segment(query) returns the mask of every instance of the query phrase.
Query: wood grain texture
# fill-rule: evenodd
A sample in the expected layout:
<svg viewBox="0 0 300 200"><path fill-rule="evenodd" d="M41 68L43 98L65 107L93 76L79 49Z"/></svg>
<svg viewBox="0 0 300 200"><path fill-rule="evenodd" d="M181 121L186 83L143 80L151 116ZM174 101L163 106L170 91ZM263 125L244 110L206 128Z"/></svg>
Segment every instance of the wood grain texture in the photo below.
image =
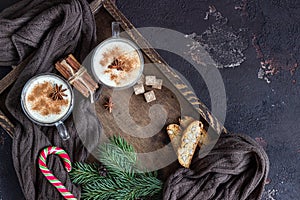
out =
<svg viewBox="0 0 300 200"><path fill-rule="evenodd" d="M14 126L10 121L0 109L0 125L12 138L14 135L13 136Z"/></svg>
<svg viewBox="0 0 300 200"><path fill-rule="evenodd" d="M171 142L166 132L166 128L168 124L177 123L180 116L181 118L180 104L174 93L170 90L162 86L162 90L154 89L156 100L150 103L146 102L143 94L135 95L132 88L120 91L112 91L111 89L103 88L100 99L95 105L96 112L103 128L103 132L107 138L109 138L114 135L120 135L132 144L138 153L145 153L154 152L164 147ZM178 166L178 162L173 162L160 170L161 179L166 179ZM160 152L160 157L175 157L176 155L173 148L164 148L164 150ZM103 105L111 95L113 103L114 103L112 113L109 113ZM156 162L161 162L161 160L147 160L147 162L143 162L143 165L152 164ZM162 109L158 108L156 111L150 110L156 105L160 105ZM152 89L146 86L146 91L152 90ZM166 118L162 117L164 111L166 114ZM146 166L148 169L152 167ZM150 157L147 159L151 159L151 155Z"/></svg>
<svg viewBox="0 0 300 200"><path fill-rule="evenodd" d="M6 75L3 79L0 80L0 94L1 94L11 85L15 82L17 78L23 70L29 61L32 57L32 54L29 56L22 62L18 65L14 67L12 71Z"/></svg>
<svg viewBox="0 0 300 200"><path fill-rule="evenodd" d="M91 10L93 14L97 13L97 11L101 8L102 4L102 1L104 0L95 0L91 2L90 5Z"/></svg>
<svg viewBox="0 0 300 200"><path fill-rule="evenodd" d="M151 47L151 46L137 30L126 17L122 14L110 0L103 0L103 5L107 10L111 14L115 20L121 22L121 26L138 46L143 47L142 51L148 56L153 63L158 63L157 67L177 88L183 95L195 108L208 124L215 130L217 134L227 133L226 128L219 121L210 111L189 88L183 81L170 67L158 53L158 52Z"/></svg>
<svg viewBox="0 0 300 200"><path fill-rule="evenodd" d="M198 112L201 116L215 131L215 132L219 134L223 132L227 132L222 123L217 120L208 109L196 96L190 89L182 80L168 65L163 59L151 46L127 19L116 7L110 0L94 0L90 5L92 11L95 16L97 27L97 31L98 41L100 42L110 36L111 29L103 29L101 26L110 25L111 21L119 21L122 28L126 31L129 36L138 46L146 47L148 48L143 48L143 54L147 56L151 63L159 63L156 66L164 76L166 76L170 81L178 90L182 95ZM0 94L11 85L16 79L22 71L26 64L26 60L30 60L28 58L7 75L4 79L0 80ZM13 133L13 125L10 123L4 124L0 124L5 130L11 134ZM1 117L8 119L3 113L0 113Z"/></svg>

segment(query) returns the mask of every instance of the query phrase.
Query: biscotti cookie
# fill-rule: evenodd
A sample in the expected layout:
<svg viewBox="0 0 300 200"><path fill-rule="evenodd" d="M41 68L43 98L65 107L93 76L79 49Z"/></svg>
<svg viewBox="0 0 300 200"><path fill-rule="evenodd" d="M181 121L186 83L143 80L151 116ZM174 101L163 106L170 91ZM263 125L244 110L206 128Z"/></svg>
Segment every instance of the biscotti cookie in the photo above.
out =
<svg viewBox="0 0 300 200"><path fill-rule="evenodd" d="M198 121L194 121L189 125L188 126L183 132L181 140L181 144L177 152L179 164L180 163L183 167L188 168L190 166L192 159L193 156L197 146L201 138L201 129L203 129L203 125L202 122Z"/></svg>
<svg viewBox="0 0 300 200"><path fill-rule="evenodd" d="M172 147L173 145L174 150L176 153L177 155L177 151L180 146L181 142L182 132L180 126L176 124L172 124L168 125L166 129L169 137L171 141Z"/></svg>
<svg viewBox="0 0 300 200"><path fill-rule="evenodd" d="M180 126L182 130L186 129L190 123L191 124L194 120L195 122L194 118L188 116L184 116L180 119L179 120ZM204 144L204 146L208 144L209 140L208 134L207 133L204 128L202 130L201 128L200 136L201 134L200 140L198 144L198 146L201 148Z"/></svg>

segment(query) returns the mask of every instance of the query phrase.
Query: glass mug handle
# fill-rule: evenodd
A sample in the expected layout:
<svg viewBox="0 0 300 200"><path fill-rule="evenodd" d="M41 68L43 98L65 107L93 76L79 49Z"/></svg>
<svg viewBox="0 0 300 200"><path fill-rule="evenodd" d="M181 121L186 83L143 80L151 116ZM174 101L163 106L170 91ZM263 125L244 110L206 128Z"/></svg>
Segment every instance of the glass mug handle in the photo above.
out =
<svg viewBox="0 0 300 200"><path fill-rule="evenodd" d="M61 138L64 140L68 140L70 137L69 133L67 131L66 127L62 121L58 121L60 122L55 123L55 125Z"/></svg>
<svg viewBox="0 0 300 200"><path fill-rule="evenodd" d="M120 23L118 22L112 22L112 37L115 38L119 38L120 28Z"/></svg>

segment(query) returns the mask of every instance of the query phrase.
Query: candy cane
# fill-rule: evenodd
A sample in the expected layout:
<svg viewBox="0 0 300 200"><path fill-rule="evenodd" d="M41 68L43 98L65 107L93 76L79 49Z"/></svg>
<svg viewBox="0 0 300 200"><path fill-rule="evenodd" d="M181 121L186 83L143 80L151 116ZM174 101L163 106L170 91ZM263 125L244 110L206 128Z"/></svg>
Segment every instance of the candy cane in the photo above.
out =
<svg viewBox="0 0 300 200"><path fill-rule="evenodd" d="M58 147L50 146L41 151L38 162L39 163L39 167L41 171L46 178L51 184L57 188L57 189L65 199L73 200L77 200L73 194L69 192L66 188L52 173L48 168L46 164L46 162L48 155L55 154L59 155L63 160L65 168L68 171L66 172L70 172L72 168L70 158L66 152L62 149Z"/></svg>

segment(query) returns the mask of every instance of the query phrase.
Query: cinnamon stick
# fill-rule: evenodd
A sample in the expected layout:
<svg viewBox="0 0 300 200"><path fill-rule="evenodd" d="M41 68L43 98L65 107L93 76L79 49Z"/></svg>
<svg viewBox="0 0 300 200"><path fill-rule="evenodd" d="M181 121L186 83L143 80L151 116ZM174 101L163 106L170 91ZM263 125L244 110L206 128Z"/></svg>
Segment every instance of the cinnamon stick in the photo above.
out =
<svg viewBox="0 0 300 200"><path fill-rule="evenodd" d="M55 64L55 68L61 73L63 77L69 80L69 81L83 96L88 97L92 94L89 93L94 93L95 91L98 87L98 83L95 82L85 69L82 69L83 68L83 67L76 59L76 58L71 54L66 57L66 58L59 61ZM79 72L77 72L81 69L83 70Z"/></svg>
<svg viewBox="0 0 300 200"><path fill-rule="evenodd" d="M80 91L81 94L86 97L89 97L89 90L79 81L75 81L73 84L75 88L79 91Z"/></svg>
<svg viewBox="0 0 300 200"><path fill-rule="evenodd" d="M65 59L68 64L72 67L73 67L74 70L77 71L80 69L81 65L75 58L71 53L66 59Z"/></svg>
<svg viewBox="0 0 300 200"><path fill-rule="evenodd" d="M61 73L64 78L68 79L73 75L59 62L58 61L55 65L56 69Z"/></svg>

